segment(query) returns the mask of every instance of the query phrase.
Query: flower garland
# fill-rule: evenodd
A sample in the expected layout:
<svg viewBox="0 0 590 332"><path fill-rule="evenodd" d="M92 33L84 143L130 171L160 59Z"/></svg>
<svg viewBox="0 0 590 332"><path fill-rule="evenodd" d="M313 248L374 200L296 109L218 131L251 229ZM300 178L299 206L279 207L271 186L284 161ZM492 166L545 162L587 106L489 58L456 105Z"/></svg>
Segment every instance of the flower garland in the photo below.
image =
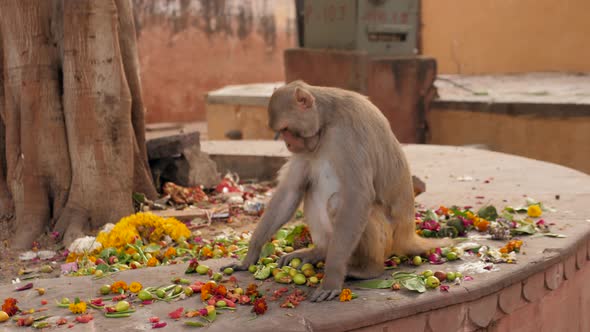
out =
<svg viewBox="0 0 590 332"><path fill-rule="evenodd" d="M164 218L151 213L145 213L141 212L123 218L116 224L110 232L100 232L97 237L97 241L105 248L113 247L114 248L123 248L127 243L132 243L139 238L145 238L149 242L155 242L159 241L166 235L176 241L181 239L190 237L191 231L187 228L185 224L174 218Z"/></svg>

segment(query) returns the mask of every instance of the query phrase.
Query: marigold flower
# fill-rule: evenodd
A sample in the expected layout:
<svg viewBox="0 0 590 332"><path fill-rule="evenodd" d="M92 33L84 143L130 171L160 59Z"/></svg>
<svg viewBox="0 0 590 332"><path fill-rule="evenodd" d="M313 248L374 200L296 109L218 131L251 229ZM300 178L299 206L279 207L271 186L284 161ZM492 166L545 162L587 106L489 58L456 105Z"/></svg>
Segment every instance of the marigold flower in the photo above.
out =
<svg viewBox="0 0 590 332"><path fill-rule="evenodd" d="M527 210L527 213L529 217L539 217L542 215L542 211L539 205L537 204L533 205L530 205Z"/></svg>
<svg viewBox="0 0 590 332"><path fill-rule="evenodd" d="M177 252L175 248L173 247L169 247L166 251L164 255L165 257L169 259L176 256L177 254Z"/></svg>
<svg viewBox="0 0 590 332"><path fill-rule="evenodd" d="M256 284L249 284L249 286L248 286L245 294L248 296L253 296L258 297L258 293L257 286Z"/></svg>
<svg viewBox="0 0 590 332"><path fill-rule="evenodd" d="M12 316L19 312L20 310L17 305L18 301L14 298L5 298L4 303L1 308L3 309L1 310L5 312L10 316Z"/></svg>
<svg viewBox="0 0 590 332"><path fill-rule="evenodd" d="M74 302L69 304L69 310L73 313L75 314L82 313L86 312L87 308L87 304L84 302L79 300L79 298L76 298Z"/></svg>
<svg viewBox="0 0 590 332"><path fill-rule="evenodd" d="M149 267L154 267L158 265L159 263L158 259L157 258L152 256L148 261L146 265Z"/></svg>
<svg viewBox="0 0 590 332"><path fill-rule="evenodd" d="M252 311L257 315L261 315L265 313L267 311L268 307L266 301L264 297L263 297L256 299L253 304L253 308Z"/></svg>
<svg viewBox="0 0 590 332"><path fill-rule="evenodd" d="M481 232L483 232L487 231L490 224L487 220L482 218L478 218L479 220L479 221L476 226L477 230ZM474 224L475 226L475 223Z"/></svg>
<svg viewBox="0 0 590 332"><path fill-rule="evenodd" d="M208 299L213 292L215 287L216 287L216 284L212 282L207 282L206 284L202 286L201 291L201 299L204 301Z"/></svg>
<svg viewBox="0 0 590 332"><path fill-rule="evenodd" d="M117 294L125 291L128 290L128 285L123 281L115 281L111 286L111 292Z"/></svg>
<svg viewBox="0 0 590 332"><path fill-rule="evenodd" d="M339 299L341 302L350 301L352 298L352 293L350 289L345 288L344 290L343 288L339 297Z"/></svg>
<svg viewBox="0 0 590 332"><path fill-rule="evenodd" d="M143 288L141 283L137 282L131 282L129 286L129 291L133 293L137 293Z"/></svg>

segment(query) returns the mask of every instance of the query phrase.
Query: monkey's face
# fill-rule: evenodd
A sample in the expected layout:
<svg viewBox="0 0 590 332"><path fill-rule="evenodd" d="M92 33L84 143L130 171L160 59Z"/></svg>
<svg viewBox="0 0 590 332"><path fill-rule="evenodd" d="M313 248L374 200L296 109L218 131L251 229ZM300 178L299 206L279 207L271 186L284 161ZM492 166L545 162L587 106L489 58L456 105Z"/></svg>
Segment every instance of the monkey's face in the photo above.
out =
<svg viewBox="0 0 590 332"><path fill-rule="evenodd" d="M315 99L309 91L298 88L292 89L277 89L271 98L268 109L269 119L269 127L280 134L290 152L297 153L310 152L315 150L319 144L320 122L319 114L315 103Z"/></svg>

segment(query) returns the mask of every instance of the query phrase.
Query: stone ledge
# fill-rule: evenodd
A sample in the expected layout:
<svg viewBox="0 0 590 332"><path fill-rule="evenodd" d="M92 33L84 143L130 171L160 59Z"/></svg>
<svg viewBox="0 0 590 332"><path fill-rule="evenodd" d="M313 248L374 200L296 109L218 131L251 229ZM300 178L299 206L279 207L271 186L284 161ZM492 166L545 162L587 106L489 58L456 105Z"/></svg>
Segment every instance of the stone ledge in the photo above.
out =
<svg viewBox="0 0 590 332"><path fill-rule="evenodd" d="M590 311L590 284L585 282L590 275L589 253L590 223L586 222L590 213L590 176L561 166L498 153L466 148L409 145L404 148L412 166L412 171L428 183L428 191L418 197L419 202L430 207L446 204L481 206L479 201L500 206L522 202L524 195L532 196L557 209L556 213L549 213L544 218L556 223L554 231L566 235L564 239L524 237L525 242L517 264L501 265L499 271L472 275L475 279L450 288L449 292L430 291L420 295L404 291L374 290L356 289L352 283L346 283L359 295L358 299L347 303L333 302L319 304L304 302L296 309L284 311L274 302L269 302L270 310L263 316L252 321L248 308L225 314L209 327L210 332L234 330L238 325L242 331L338 331L359 329L369 331L391 331L395 327L412 327L414 331L456 331L455 327L467 331L487 328L493 331L533 331L543 326L552 331L569 330L590 331L590 320L586 313ZM48 290L45 298L51 303L62 296L88 298L95 296L97 290L104 281L84 277L35 280L35 287L43 287ZM157 303L143 308L130 319L112 321L96 316L91 326L76 325L72 330L140 329L146 326L145 318L153 315L167 318L167 313L180 306L192 306L194 302L180 302L172 306L166 303ZM127 282L138 281L145 285L155 285L169 282L172 275L182 276L186 265L181 264L145 270L141 269L121 272L116 278ZM34 293L25 293L20 304L23 308L36 307L40 298ZM420 269L434 268L454 271L462 262L456 261L438 267L423 265ZM255 281L247 272L237 272L236 276L242 285ZM14 296L13 285L0 287L0 298ZM207 261L214 270L230 262L229 259ZM62 315L64 310L49 306L48 315ZM459 181L457 177L472 176L473 181ZM179 330L190 330L172 322L168 323ZM275 287L273 283L263 283L263 289ZM500 244L484 239L481 244ZM206 280L202 277L190 276L191 279ZM476 312L475 307L480 307L482 312Z"/></svg>

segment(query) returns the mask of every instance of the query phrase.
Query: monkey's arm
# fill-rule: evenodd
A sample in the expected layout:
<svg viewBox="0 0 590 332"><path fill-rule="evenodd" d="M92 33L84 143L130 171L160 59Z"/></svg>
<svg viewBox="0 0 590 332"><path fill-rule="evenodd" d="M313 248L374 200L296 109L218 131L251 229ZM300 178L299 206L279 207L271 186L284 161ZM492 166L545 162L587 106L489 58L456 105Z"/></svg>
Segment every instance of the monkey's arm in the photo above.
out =
<svg viewBox="0 0 590 332"><path fill-rule="evenodd" d="M260 222L257 226L250 240L247 254L245 258L241 263L225 266L221 268L232 267L236 270L247 270L250 265L255 264L259 258L263 245L270 240L273 235L286 223L292 218L303 197L306 176L302 165L294 164L290 162L279 182L277 189L270 201L269 205Z"/></svg>

